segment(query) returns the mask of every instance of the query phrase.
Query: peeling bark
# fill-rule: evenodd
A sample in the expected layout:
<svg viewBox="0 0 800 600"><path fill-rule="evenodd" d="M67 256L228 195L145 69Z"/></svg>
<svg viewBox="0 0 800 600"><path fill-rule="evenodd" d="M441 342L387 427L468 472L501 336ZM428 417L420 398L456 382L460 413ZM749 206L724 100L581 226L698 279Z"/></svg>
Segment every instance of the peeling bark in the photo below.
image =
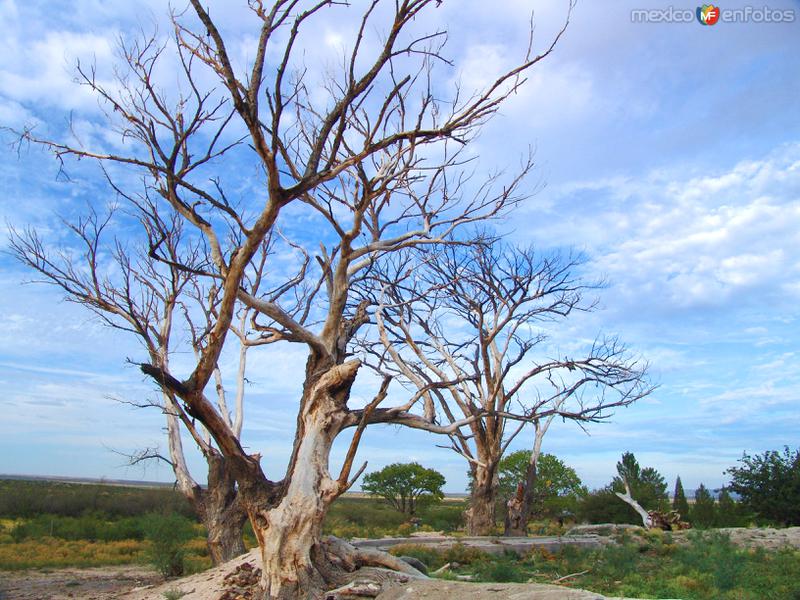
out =
<svg viewBox="0 0 800 600"><path fill-rule="evenodd" d="M333 366L318 362L312 354L306 368L307 376L293 452L282 495L276 504L263 505L258 498L255 503L244 497L261 551L263 566L262 582L265 600L317 598L333 579L335 570L330 564L322 547L322 524L330 504L343 490L338 482L329 475L328 463L331 446L347 420L346 403L360 363L356 360Z"/></svg>
<svg viewBox="0 0 800 600"><path fill-rule="evenodd" d="M507 509L505 523L504 536L509 537L521 537L527 535L527 529L528 515L526 510L524 497L525 495L525 487L521 482L517 487L515 495L507 501L506 505Z"/></svg>

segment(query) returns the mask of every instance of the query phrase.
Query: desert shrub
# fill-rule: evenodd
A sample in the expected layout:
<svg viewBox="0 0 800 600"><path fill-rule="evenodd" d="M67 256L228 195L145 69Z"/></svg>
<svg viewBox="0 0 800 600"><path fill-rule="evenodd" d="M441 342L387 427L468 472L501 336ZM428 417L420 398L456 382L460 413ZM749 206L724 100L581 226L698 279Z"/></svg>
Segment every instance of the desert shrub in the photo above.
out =
<svg viewBox="0 0 800 600"><path fill-rule="evenodd" d="M188 517L193 517L194 513L188 501L177 491L169 487L145 488L96 484L80 484L40 481L0 480L0 516L15 518L31 518L43 514L77 517L86 514L96 514L101 513L111 518L139 516L155 511L163 511L176 512Z"/></svg>
<svg viewBox="0 0 800 600"><path fill-rule="evenodd" d="M467 565L488 560L490 555L478 549L469 547L460 543L443 550L436 549L420 544L401 544L393 547L388 551L395 556L411 556L421 561L430 569L434 570L448 563L457 563L461 565Z"/></svg>
<svg viewBox="0 0 800 600"><path fill-rule="evenodd" d="M176 514L163 514L153 513L147 517L145 526L146 536L150 543L150 559L152 563L160 573L167 577L182 576L186 570L185 562L186 544L194 535L193 523L186 518Z"/></svg>
<svg viewBox="0 0 800 600"><path fill-rule="evenodd" d="M560 525L557 521L548 519L546 520L541 520L531 521L528 525L528 532L534 535L554 536L563 534L565 528Z"/></svg>
<svg viewBox="0 0 800 600"><path fill-rule="evenodd" d="M630 573L635 572L639 556L641 549L640 545L632 543L627 543L623 544L609 546L602 551L601 558L603 570L616 579L621 579Z"/></svg>
<svg viewBox="0 0 800 600"><path fill-rule="evenodd" d="M397 528L409 518L395 510L390 506L381 502L360 498L346 498L339 500L332 505L328 517L364 527L383 528Z"/></svg>
<svg viewBox="0 0 800 600"><path fill-rule="evenodd" d="M128 517L116 520L109 520L101 515L85 515L78 517L70 517L48 514L43 514L16 524L10 531L12 539L17 542L29 539L39 539L45 537L51 537L64 540L117 541L130 539L139 540L144 539L145 517Z"/></svg>
<svg viewBox="0 0 800 600"><path fill-rule="evenodd" d="M423 524L430 526L433 530L450 531L456 530L464 526L464 507L460 505L448 506L444 505L428 507L423 511L419 515L422 520Z"/></svg>
<svg viewBox="0 0 800 600"><path fill-rule="evenodd" d="M145 538L144 521L143 517L127 517L108 523L106 529L101 534L101 538L108 541L130 539L141 540Z"/></svg>
<svg viewBox="0 0 800 600"><path fill-rule="evenodd" d="M723 592L733 589L737 584L746 566L748 559L747 553L733 545L729 536L715 531L703 534L696 532L691 532L689 544L676 553L676 558L687 567L696 571L708 573L712 576L715 587Z"/></svg>
<svg viewBox="0 0 800 600"><path fill-rule="evenodd" d="M68 541L45 537L40 539L22 541L18 543L0 544L0 569L20 569L54 567L86 567L135 563L146 558L146 546L143 542L132 540L110 542Z"/></svg>
<svg viewBox="0 0 800 600"><path fill-rule="evenodd" d="M449 561L445 560L444 555L442 552L424 545L406 544L401 544L391 548L389 551L393 556L409 556L415 558L425 564L429 570L434 570L439 568Z"/></svg>
<svg viewBox="0 0 800 600"><path fill-rule="evenodd" d="M505 555L503 556L491 557L474 564L475 573L481 581L494 582L523 582L527 580L528 576L521 566L516 555Z"/></svg>

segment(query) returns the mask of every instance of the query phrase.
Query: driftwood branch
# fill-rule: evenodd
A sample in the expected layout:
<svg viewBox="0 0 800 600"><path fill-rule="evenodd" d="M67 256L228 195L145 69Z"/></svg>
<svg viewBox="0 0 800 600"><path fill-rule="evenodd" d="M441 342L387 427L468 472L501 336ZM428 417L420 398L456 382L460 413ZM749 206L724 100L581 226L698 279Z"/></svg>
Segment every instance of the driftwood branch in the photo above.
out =
<svg viewBox="0 0 800 600"><path fill-rule="evenodd" d="M651 528L652 522L649 513L632 497L629 485L627 481L623 480L625 488L625 493L615 492L618 497L632 507L642 519L643 525L646 528Z"/></svg>

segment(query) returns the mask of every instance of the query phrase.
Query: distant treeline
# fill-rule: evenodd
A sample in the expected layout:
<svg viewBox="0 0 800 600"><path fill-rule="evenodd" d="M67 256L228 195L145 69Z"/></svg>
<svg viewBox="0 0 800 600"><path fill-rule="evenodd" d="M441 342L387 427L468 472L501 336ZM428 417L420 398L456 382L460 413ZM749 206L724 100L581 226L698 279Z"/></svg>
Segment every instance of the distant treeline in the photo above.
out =
<svg viewBox="0 0 800 600"><path fill-rule="evenodd" d="M73 517L89 514L101 514L113 518L138 516L153 512L170 513L177 513L193 519L195 515L187 500L178 492L170 488L143 488L96 484L82 484L46 481L28 481L16 479L0 479L0 517L9 518L30 518L37 515L46 514Z"/></svg>

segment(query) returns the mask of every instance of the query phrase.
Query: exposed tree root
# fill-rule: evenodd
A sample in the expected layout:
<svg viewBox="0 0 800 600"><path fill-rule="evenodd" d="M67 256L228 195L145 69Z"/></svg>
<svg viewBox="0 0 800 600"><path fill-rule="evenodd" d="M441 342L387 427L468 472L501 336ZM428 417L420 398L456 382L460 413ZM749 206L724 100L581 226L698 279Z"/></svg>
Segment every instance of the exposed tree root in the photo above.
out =
<svg viewBox="0 0 800 600"><path fill-rule="evenodd" d="M307 573L307 579L295 590L281 590L280 598L290 598L301 597L305 600L362 600L375 597L389 587L418 579L428 579L425 575L404 561L390 554L374 549L359 549L343 540L333 537L326 537L317 545L312 553L313 569ZM270 597L260 585L261 571L255 564L244 563L224 577L225 590L218 600L252 600Z"/></svg>
<svg viewBox="0 0 800 600"><path fill-rule="evenodd" d="M377 597L387 586L408 582L412 579L427 579L427 576L404 561L388 553L373 549L359 549L340 539L331 536L324 539L321 544L326 556L326 561L330 566L321 570L325 579L335 587L323 595L324 600L352 600Z"/></svg>

